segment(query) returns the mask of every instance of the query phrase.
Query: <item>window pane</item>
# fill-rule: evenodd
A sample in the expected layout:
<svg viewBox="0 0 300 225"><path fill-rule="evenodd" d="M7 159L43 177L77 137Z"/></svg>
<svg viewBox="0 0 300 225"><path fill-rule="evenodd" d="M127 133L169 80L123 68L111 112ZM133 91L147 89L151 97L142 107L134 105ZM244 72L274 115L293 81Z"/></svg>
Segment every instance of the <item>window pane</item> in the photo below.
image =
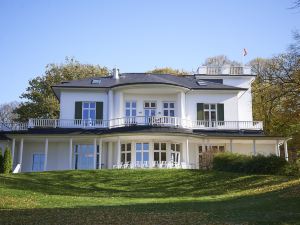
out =
<svg viewBox="0 0 300 225"><path fill-rule="evenodd" d="M131 153L127 153L127 162L131 162Z"/></svg>
<svg viewBox="0 0 300 225"><path fill-rule="evenodd" d="M212 104L211 107L211 109L216 109L216 105L214 104Z"/></svg>
<svg viewBox="0 0 300 225"><path fill-rule="evenodd" d="M129 117L130 115L130 110L128 109L126 109L126 116Z"/></svg>
<svg viewBox="0 0 300 225"><path fill-rule="evenodd" d="M163 106L164 108L168 108L168 103L164 103Z"/></svg>
<svg viewBox="0 0 300 225"><path fill-rule="evenodd" d="M132 108L136 108L136 102L132 102Z"/></svg>
<svg viewBox="0 0 300 225"><path fill-rule="evenodd" d="M88 102L84 102L83 105L84 108L89 108L89 103Z"/></svg>
<svg viewBox="0 0 300 225"><path fill-rule="evenodd" d="M155 110L151 110L151 116L155 116Z"/></svg>
<svg viewBox="0 0 300 225"><path fill-rule="evenodd" d="M168 116L168 110L164 110L164 116Z"/></svg>
<svg viewBox="0 0 300 225"><path fill-rule="evenodd" d="M148 143L144 143L143 146L143 150L145 151L149 151L149 144Z"/></svg>
<svg viewBox="0 0 300 225"><path fill-rule="evenodd" d="M161 150L166 150L166 143L161 143Z"/></svg>
<svg viewBox="0 0 300 225"><path fill-rule="evenodd" d="M204 104L204 109L209 109L209 104Z"/></svg>
<svg viewBox="0 0 300 225"><path fill-rule="evenodd" d="M151 105L152 108L155 108L156 107L156 103L152 102Z"/></svg>
<svg viewBox="0 0 300 225"><path fill-rule="evenodd" d="M214 121L216 120L216 113L217 112L213 111L211 113L211 120Z"/></svg>
<svg viewBox="0 0 300 225"><path fill-rule="evenodd" d="M131 143L128 143L127 146L127 151L131 151Z"/></svg>
<svg viewBox="0 0 300 225"><path fill-rule="evenodd" d="M95 110L90 110L90 119L96 120L94 119L96 119L96 114Z"/></svg>
<svg viewBox="0 0 300 225"><path fill-rule="evenodd" d="M125 154L121 154L121 162L124 163L125 163Z"/></svg>
<svg viewBox="0 0 300 225"><path fill-rule="evenodd" d="M154 161L159 161L159 152L154 152Z"/></svg>
<svg viewBox="0 0 300 225"><path fill-rule="evenodd" d="M202 146L199 146L198 151L200 153L202 153Z"/></svg>
<svg viewBox="0 0 300 225"><path fill-rule="evenodd" d="M170 116L174 117L175 113L174 114L174 110L170 110Z"/></svg>
<svg viewBox="0 0 300 225"><path fill-rule="evenodd" d="M93 108L94 110L95 106L95 102L90 102L90 108Z"/></svg>
<svg viewBox="0 0 300 225"><path fill-rule="evenodd" d="M136 110L132 110L132 116L136 116Z"/></svg>
<svg viewBox="0 0 300 225"><path fill-rule="evenodd" d="M171 144L171 150L173 150L174 152L175 148L175 144Z"/></svg>
<svg viewBox="0 0 300 225"><path fill-rule="evenodd" d="M121 144L121 151L125 151L125 144Z"/></svg>
<svg viewBox="0 0 300 225"><path fill-rule="evenodd" d="M166 154L167 153L163 152L161 154L161 161L166 161Z"/></svg>
<svg viewBox="0 0 300 225"><path fill-rule="evenodd" d="M126 102L126 108L130 108L130 102Z"/></svg>
<svg viewBox="0 0 300 225"><path fill-rule="evenodd" d="M159 150L159 143L154 143L154 150Z"/></svg>
<svg viewBox="0 0 300 225"><path fill-rule="evenodd" d="M136 152L136 161L141 161L142 160L141 156L141 152Z"/></svg>
<svg viewBox="0 0 300 225"><path fill-rule="evenodd" d="M209 118L209 111L205 111L205 120L207 120L208 122Z"/></svg>
<svg viewBox="0 0 300 225"><path fill-rule="evenodd" d="M170 103L170 108L174 108L175 104L174 103Z"/></svg>
<svg viewBox="0 0 300 225"><path fill-rule="evenodd" d="M224 146L219 146L219 150L220 152L224 152L225 150Z"/></svg>
<svg viewBox="0 0 300 225"><path fill-rule="evenodd" d="M142 148L142 144L141 143L137 143L136 146L136 151L141 151Z"/></svg>
<svg viewBox="0 0 300 225"><path fill-rule="evenodd" d="M83 119L88 119L89 115L88 116L89 112L88 110L83 110Z"/></svg>
<svg viewBox="0 0 300 225"><path fill-rule="evenodd" d="M145 108L148 108L149 106L149 102L146 102L145 104Z"/></svg>
<svg viewBox="0 0 300 225"><path fill-rule="evenodd" d="M176 144L176 151L180 151L180 144Z"/></svg>
<svg viewBox="0 0 300 225"><path fill-rule="evenodd" d="M144 152L143 155L143 161L149 161L149 152Z"/></svg>

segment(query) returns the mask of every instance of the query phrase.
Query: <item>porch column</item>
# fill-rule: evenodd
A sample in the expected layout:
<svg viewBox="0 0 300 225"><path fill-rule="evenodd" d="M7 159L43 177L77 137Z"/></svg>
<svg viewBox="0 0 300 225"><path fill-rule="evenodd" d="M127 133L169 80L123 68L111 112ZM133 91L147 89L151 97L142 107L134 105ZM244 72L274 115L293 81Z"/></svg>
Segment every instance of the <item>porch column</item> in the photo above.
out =
<svg viewBox="0 0 300 225"><path fill-rule="evenodd" d="M102 169L102 138L100 138L99 141L99 169Z"/></svg>
<svg viewBox="0 0 300 225"><path fill-rule="evenodd" d="M14 168L14 162L15 148L15 138L13 138L12 143L12 168L13 166L12 171Z"/></svg>
<svg viewBox="0 0 300 225"><path fill-rule="evenodd" d="M190 168L189 163L189 140L190 139L186 138L186 158L187 168Z"/></svg>
<svg viewBox="0 0 300 225"><path fill-rule="evenodd" d="M185 94L182 90L181 92L179 92L177 97L178 101L178 107L177 105L178 113L177 115L180 119L179 124L181 125L182 120L186 119L185 118Z"/></svg>
<svg viewBox="0 0 300 225"><path fill-rule="evenodd" d="M230 139L230 151L232 154L233 150L233 141L234 140Z"/></svg>
<svg viewBox="0 0 300 225"><path fill-rule="evenodd" d="M69 169L72 170L72 159L73 145L73 140L71 137L69 140Z"/></svg>
<svg viewBox="0 0 300 225"><path fill-rule="evenodd" d="M121 144L120 137L118 137L117 146L117 164L119 165L121 162Z"/></svg>
<svg viewBox="0 0 300 225"><path fill-rule="evenodd" d="M48 138L46 138L45 141L45 152L44 167L44 171L48 170L47 169L47 165L48 151Z"/></svg>
<svg viewBox="0 0 300 225"><path fill-rule="evenodd" d="M111 161L113 160L112 157L112 142L109 142L108 145L108 168L111 169L112 167L113 162Z"/></svg>
<svg viewBox="0 0 300 225"><path fill-rule="evenodd" d="M284 144L284 150L285 156L285 160L288 161L288 149L287 142L285 139Z"/></svg>
<svg viewBox="0 0 300 225"><path fill-rule="evenodd" d="M276 156L278 156L279 158L280 154L279 144L279 140L276 140L276 144L275 149Z"/></svg>
<svg viewBox="0 0 300 225"><path fill-rule="evenodd" d="M254 138L253 143L253 155L256 155L256 140Z"/></svg>
<svg viewBox="0 0 300 225"><path fill-rule="evenodd" d="M97 158L96 160L97 156L97 140L98 139L94 138L94 169L96 169L96 162Z"/></svg>
<svg viewBox="0 0 300 225"><path fill-rule="evenodd" d="M23 151L23 145L24 139L22 138L20 142L20 149L19 147L20 152L19 161L19 165L20 163L22 168Z"/></svg>
<svg viewBox="0 0 300 225"><path fill-rule="evenodd" d="M114 103L113 98L114 100L113 91L114 90L109 90L108 95L108 105L109 105L108 109L108 113L109 127L112 127L114 125L112 120L114 116Z"/></svg>

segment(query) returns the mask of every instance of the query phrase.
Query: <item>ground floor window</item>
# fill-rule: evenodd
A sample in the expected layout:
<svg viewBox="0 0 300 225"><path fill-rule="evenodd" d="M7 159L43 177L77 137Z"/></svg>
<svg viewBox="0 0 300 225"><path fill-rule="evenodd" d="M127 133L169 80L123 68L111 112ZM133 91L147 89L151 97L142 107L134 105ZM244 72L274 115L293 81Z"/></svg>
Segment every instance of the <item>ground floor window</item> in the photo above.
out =
<svg viewBox="0 0 300 225"><path fill-rule="evenodd" d="M130 163L131 161L131 143L126 143L128 144L121 144L121 162L124 163Z"/></svg>
<svg viewBox="0 0 300 225"><path fill-rule="evenodd" d="M94 145L75 145L74 148L74 158L73 156L74 162L74 169L84 170L87 169L94 169ZM100 164L100 159L99 146L97 146L96 159L96 168L99 168L101 163Z"/></svg>
<svg viewBox="0 0 300 225"><path fill-rule="evenodd" d="M171 144L171 161L174 163L180 163L180 144Z"/></svg>
<svg viewBox="0 0 300 225"><path fill-rule="evenodd" d="M167 144L165 143L154 143L154 161L159 162L166 161L166 157L167 153L166 154L167 148Z"/></svg>
<svg viewBox="0 0 300 225"><path fill-rule="evenodd" d="M33 154L32 167L32 171L36 172L40 171L44 171L45 155L44 153L35 153Z"/></svg>
<svg viewBox="0 0 300 225"><path fill-rule="evenodd" d="M149 143L136 143L136 162L139 163L147 164L148 166L149 160Z"/></svg>
<svg viewBox="0 0 300 225"><path fill-rule="evenodd" d="M198 148L198 158L199 168L205 168L207 169L211 167L212 165L213 155L216 153L220 152L224 152L225 150L225 146L223 145L199 145Z"/></svg>

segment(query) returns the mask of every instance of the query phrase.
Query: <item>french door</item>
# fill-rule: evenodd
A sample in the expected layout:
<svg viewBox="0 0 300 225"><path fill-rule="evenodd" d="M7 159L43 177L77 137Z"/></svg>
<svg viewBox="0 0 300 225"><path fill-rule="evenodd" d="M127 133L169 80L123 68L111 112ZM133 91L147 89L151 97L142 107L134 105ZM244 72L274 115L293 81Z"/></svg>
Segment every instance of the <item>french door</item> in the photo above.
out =
<svg viewBox="0 0 300 225"><path fill-rule="evenodd" d="M156 102L150 101L148 101L144 103L144 110L145 120L145 124L152 124L154 122L152 117L155 117L156 115Z"/></svg>
<svg viewBox="0 0 300 225"><path fill-rule="evenodd" d="M82 170L93 169L94 169L94 146L92 145L75 145L74 148L74 169Z"/></svg>
<svg viewBox="0 0 300 225"><path fill-rule="evenodd" d="M204 114L205 126L208 127L215 127L216 125L216 114L217 116L216 104L204 104Z"/></svg>
<svg viewBox="0 0 300 225"><path fill-rule="evenodd" d="M45 155L44 153L34 153L33 156L32 167L32 171L36 172L43 171L44 171Z"/></svg>
<svg viewBox="0 0 300 225"><path fill-rule="evenodd" d="M126 101L125 106L125 114L126 118L125 120L125 124L135 124L137 122L136 119L136 101Z"/></svg>
<svg viewBox="0 0 300 225"><path fill-rule="evenodd" d="M149 143L136 143L136 161L137 167L149 167Z"/></svg>
<svg viewBox="0 0 300 225"><path fill-rule="evenodd" d="M171 144L171 162L174 164L179 164L181 160L180 159L180 144Z"/></svg>

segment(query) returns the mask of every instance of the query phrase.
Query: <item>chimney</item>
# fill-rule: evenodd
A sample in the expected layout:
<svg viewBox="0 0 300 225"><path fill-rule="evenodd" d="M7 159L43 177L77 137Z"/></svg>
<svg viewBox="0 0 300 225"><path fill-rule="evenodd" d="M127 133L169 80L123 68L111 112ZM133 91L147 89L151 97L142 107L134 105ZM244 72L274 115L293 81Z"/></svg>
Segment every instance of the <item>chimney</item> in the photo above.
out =
<svg viewBox="0 0 300 225"><path fill-rule="evenodd" d="M114 67L112 74L113 74L113 78L117 80L119 79L119 69L115 68Z"/></svg>

